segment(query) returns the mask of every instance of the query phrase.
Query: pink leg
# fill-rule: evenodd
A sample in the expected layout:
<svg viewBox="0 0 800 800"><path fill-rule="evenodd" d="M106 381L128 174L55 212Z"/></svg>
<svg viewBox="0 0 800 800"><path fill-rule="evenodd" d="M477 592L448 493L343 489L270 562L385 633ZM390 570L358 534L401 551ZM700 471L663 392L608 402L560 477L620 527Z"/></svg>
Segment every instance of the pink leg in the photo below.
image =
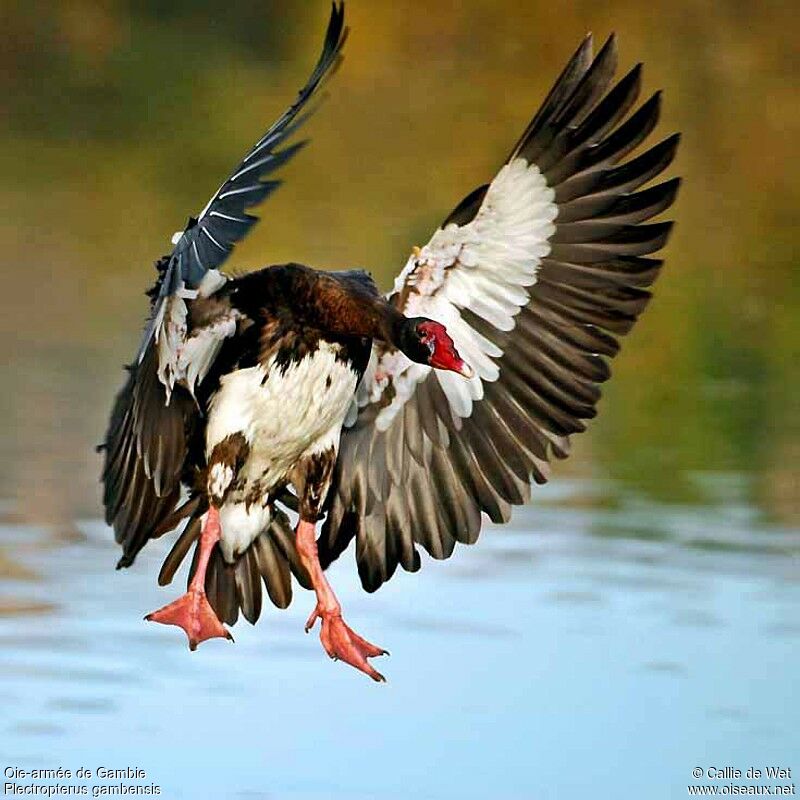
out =
<svg viewBox="0 0 800 800"><path fill-rule="evenodd" d="M342 619L341 607L322 570L318 557L315 531L313 523L300 520L297 529L296 536L298 553L311 578L317 598L317 604L306 624L306 633L312 628L319 617L322 621L320 639L325 650L332 659L340 659L368 675L376 681L385 681L384 677L367 662L366 658L387 654L383 649L371 644L349 628Z"/></svg>
<svg viewBox="0 0 800 800"><path fill-rule="evenodd" d="M196 570L187 591L181 598L146 616L146 620L175 625L182 628L188 637L190 649L194 651L199 643L208 639L218 637L234 640L232 636L217 617L207 599L204 587L207 568L211 552L220 538L220 526L218 509L211 507L206 516L200 538L200 553Z"/></svg>

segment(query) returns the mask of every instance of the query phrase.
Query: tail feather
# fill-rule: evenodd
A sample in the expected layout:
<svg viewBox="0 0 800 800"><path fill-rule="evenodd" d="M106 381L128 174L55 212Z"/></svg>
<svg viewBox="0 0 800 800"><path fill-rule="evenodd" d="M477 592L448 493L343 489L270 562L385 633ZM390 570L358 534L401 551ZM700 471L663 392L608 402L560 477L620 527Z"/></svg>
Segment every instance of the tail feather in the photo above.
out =
<svg viewBox="0 0 800 800"><path fill-rule="evenodd" d="M242 613L247 620L252 624L256 622L261 612L262 603L261 576L258 565L253 557L253 547L251 546L236 563L233 568L233 573L236 592Z"/></svg>
<svg viewBox="0 0 800 800"><path fill-rule="evenodd" d="M292 598L291 574L305 588L311 588L310 579L297 554L290 520L282 510L275 508L269 525L233 564L226 562L218 545L212 550L207 570L205 587L208 599L221 621L231 626L238 620L239 612L253 625L258 619L262 609L262 582L272 603L280 609L288 607ZM164 561L159 576L159 585L170 584L193 544L197 542L189 571L187 582L191 581L197 566L202 515L206 508L199 503L194 509L192 515Z"/></svg>
<svg viewBox="0 0 800 800"><path fill-rule="evenodd" d="M224 561L218 545L212 552L207 569L205 586L208 599L219 619L229 625L235 624L238 619L241 602L236 589L235 573L237 566L245 561L244 555L234 564L229 564ZM195 571L191 570L189 580Z"/></svg>
<svg viewBox="0 0 800 800"><path fill-rule="evenodd" d="M292 573L298 582L304 589L313 590L313 584L307 571L301 562L297 551L292 527L288 518L285 513L277 511L270 528L271 540L274 544L277 552L288 563ZM278 513L282 519L280 524L276 524Z"/></svg>
<svg viewBox="0 0 800 800"><path fill-rule="evenodd" d="M256 569L262 577L270 599L275 606L282 609L287 608L291 602L292 594L290 566L288 562L269 537L261 535L253 544L252 551Z"/></svg>
<svg viewBox="0 0 800 800"><path fill-rule="evenodd" d="M171 583L175 573L185 558L193 542L200 538L201 526L201 520L200 513L192 516L165 559L161 568L158 578L159 585L163 586ZM194 564L191 572L194 573Z"/></svg>

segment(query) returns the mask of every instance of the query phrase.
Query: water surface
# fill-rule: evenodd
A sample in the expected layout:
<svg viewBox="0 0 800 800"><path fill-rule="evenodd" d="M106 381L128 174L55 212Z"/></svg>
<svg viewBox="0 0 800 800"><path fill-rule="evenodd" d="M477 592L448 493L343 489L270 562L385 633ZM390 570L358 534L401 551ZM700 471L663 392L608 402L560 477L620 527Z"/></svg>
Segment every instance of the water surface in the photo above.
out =
<svg viewBox="0 0 800 800"><path fill-rule="evenodd" d="M729 500L698 507L663 506L599 480L555 481L506 528L487 527L477 548L463 549L447 563L426 562L418 575L400 575L374 596L360 593L349 553L331 572L352 625L393 652L381 665L390 681L382 686L325 657L316 638L301 631L312 597L301 590L288 612L267 608L258 627L235 626L236 644L213 640L190 654L179 630L149 625L141 617L176 594L153 585L164 546L149 546L128 573L113 572L108 530L98 521L79 522L74 541L54 541L52 533L27 526L3 527L4 541L18 552L24 573L3 580L2 593L17 598L0 619L3 700L2 761L25 767L141 767L169 798L403 798L412 794L426 798L670 798L682 795L695 765L792 764L800 749L796 685L800 598L800 529L765 524L751 506L731 502L744 476L716 475L701 480Z"/></svg>

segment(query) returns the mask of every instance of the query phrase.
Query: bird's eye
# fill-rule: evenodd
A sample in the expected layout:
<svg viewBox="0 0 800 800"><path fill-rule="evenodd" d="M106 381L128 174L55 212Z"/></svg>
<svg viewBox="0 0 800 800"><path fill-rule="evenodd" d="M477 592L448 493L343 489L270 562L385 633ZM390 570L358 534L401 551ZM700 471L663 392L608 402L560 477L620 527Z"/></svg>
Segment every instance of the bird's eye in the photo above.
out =
<svg viewBox="0 0 800 800"><path fill-rule="evenodd" d="M426 347L432 356L435 351L435 344L434 337L427 332L420 332L419 339L420 343Z"/></svg>

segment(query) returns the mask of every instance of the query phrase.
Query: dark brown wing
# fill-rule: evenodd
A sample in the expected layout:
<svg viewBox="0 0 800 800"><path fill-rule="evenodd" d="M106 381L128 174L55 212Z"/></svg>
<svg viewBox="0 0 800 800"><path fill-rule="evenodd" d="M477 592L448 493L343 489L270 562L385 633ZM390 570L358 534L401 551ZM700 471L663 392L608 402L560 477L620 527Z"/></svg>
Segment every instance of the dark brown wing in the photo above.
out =
<svg viewBox="0 0 800 800"><path fill-rule="evenodd" d="M400 353L376 349L359 393L359 409L344 432L319 548L324 564L332 562L355 537L359 574L366 590L376 590L401 565L409 571L419 568L418 544L436 558L448 558L457 542L472 543L478 538L483 511L495 522L508 521L512 505L527 502L531 481L546 482L551 458L568 455L570 435L585 429L585 420L594 417L602 383L611 375L608 362L646 304L662 262L644 257L663 247L672 223L641 224L671 206L678 188L676 178L640 192L642 186L666 169L674 155L679 138L673 135L628 162L624 159L649 136L659 116L658 93L628 117L641 88L639 65L612 86L617 51L612 37L593 60L590 36L576 52L495 179L463 200L424 248L414 253L396 282L393 297L408 316L426 315L446 325L459 351L476 373L470 380L411 363Z"/></svg>
<svg viewBox="0 0 800 800"><path fill-rule="evenodd" d="M216 270L258 219L246 211L265 199L279 183L261 180L297 152L297 145L280 149L302 121L300 114L326 75L336 66L345 37L343 4L334 2L320 57L296 100L257 142L200 213L177 239L173 253L159 262L159 278L153 290L151 314L135 360L112 411L105 443L105 460L103 472L105 515L124 551L118 566L128 566L150 537L166 532L165 523L175 519L172 514L179 497L191 437L198 420L196 405L190 394L208 373L224 339L236 332L236 317L222 314L193 330L187 318L191 316L191 298L207 289L206 297L226 282Z"/></svg>
<svg viewBox="0 0 800 800"><path fill-rule="evenodd" d="M128 379L115 400L104 446L105 457L103 471L105 519L114 529L116 540L124 550L117 567L129 566L139 551L173 510L180 496L180 485L196 412L195 405L188 393L181 389L175 392L167 405L165 388L158 378L154 347L149 347L140 363L128 366Z"/></svg>

